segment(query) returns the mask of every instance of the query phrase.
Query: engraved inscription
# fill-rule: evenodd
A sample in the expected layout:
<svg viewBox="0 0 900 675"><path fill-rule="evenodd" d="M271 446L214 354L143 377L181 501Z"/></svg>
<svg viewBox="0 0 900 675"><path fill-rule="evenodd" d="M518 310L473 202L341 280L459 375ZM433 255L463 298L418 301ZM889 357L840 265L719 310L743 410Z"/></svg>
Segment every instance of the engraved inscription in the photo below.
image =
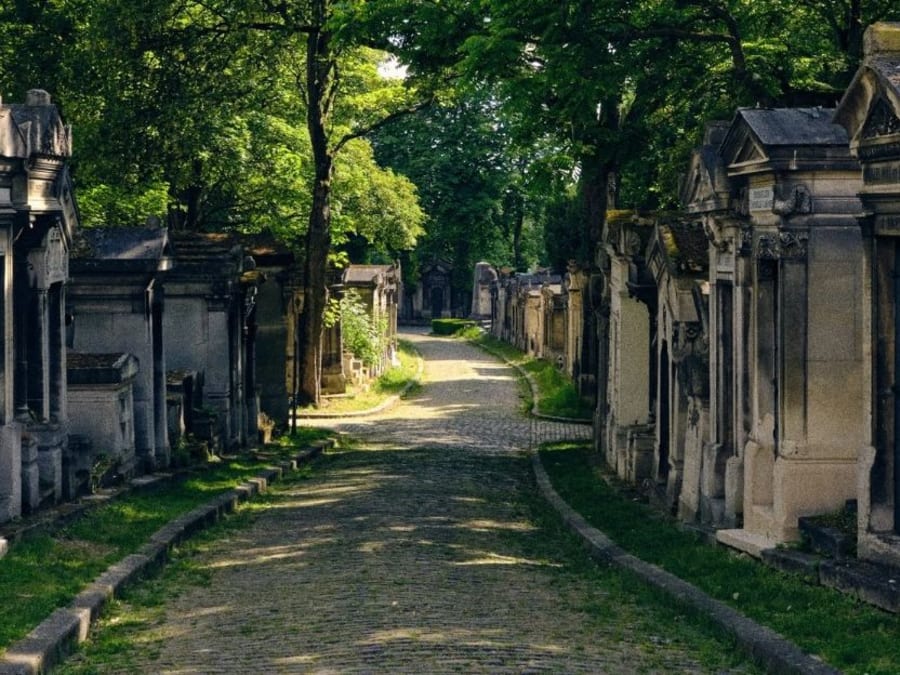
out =
<svg viewBox="0 0 900 675"><path fill-rule="evenodd" d="M900 183L900 161L893 161L866 165L863 172L864 180L865 184L896 184Z"/></svg>
<svg viewBox="0 0 900 675"><path fill-rule="evenodd" d="M748 192L748 207L750 211L767 211L771 209L773 204L774 196L773 188L771 186L763 188L751 188Z"/></svg>

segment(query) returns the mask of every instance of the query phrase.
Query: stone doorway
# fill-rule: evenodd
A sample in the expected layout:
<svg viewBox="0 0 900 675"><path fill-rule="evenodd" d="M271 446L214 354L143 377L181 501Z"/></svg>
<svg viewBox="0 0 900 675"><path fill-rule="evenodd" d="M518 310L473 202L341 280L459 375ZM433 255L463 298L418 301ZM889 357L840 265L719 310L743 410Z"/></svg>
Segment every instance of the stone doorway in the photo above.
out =
<svg viewBox="0 0 900 675"><path fill-rule="evenodd" d="M900 423L900 314L900 244L894 238L880 237L876 239L875 291L876 295L876 318L875 335L881 338L874 341L875 351L875 369L877 401L875 407L875 442L876 452L871 472L871 526L875 532L900 532Z"/></svg>
<svg viewBox="0 0 900 675"><path fill-rule="evenodd" d="M431 288L431 298L432 318L439 318L443 316L444 304L444 288L436 286Z"/></svg>
<svg viewBox="0 0 900 675"><path fill-rule="evenodd" d="M657 483L665 488L668 481L670 465L669 449L670 445L670 403L671 399L670 384L670 361L668 349L668 343L663 341L660 355L659 382L659 403L657 407L659 411L658 430L658 446L657 451L658 463L656 479Z"/></svg>

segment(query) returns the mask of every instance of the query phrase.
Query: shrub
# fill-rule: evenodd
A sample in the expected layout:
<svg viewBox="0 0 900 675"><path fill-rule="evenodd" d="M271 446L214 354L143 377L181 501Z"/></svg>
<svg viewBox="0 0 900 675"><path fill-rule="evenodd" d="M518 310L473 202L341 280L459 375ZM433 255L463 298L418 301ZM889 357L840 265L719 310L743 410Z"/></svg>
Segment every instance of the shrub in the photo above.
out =
<svg viewBox="0 0 900 675"><path fill-rule="evenodd" d="M340 319L344 348L362 361L366 366L371 366L379 361L384 352L385 344L383 321L379 322L373 321L368 309L358 294L352 289L347 291L340 301Z"/></svg>
<svg viewBox="0 0 900 675"><path fill-rule="evenodd" d="M453 335L465 329L476 326L476 322L468 319L450 318L448 319L433 319L431 323L432 327L432 332L436 335L441 335L446 336Z"/></svg>

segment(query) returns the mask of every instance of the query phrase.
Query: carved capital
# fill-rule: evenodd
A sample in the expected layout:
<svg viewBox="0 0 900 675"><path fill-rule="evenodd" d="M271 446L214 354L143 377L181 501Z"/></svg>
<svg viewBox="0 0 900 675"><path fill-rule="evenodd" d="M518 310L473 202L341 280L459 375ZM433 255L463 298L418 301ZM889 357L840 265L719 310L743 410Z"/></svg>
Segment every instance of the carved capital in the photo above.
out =
<svg viewBox="0 0 900 675"><path fill-rule="evenodd" d="M756 245L755 258L758 260L775 260L779 259L779 248L778 237L775 235L761 235L758 239Z"/></svg>
<svg viewBox="0 0 900 675"><path fill-rule="evenodd" d="M779 232L779 246L781 258L785 260L806 260L808 252L808 243L809 235L805 232L798 232L787 230L783 230Z"/></svg>

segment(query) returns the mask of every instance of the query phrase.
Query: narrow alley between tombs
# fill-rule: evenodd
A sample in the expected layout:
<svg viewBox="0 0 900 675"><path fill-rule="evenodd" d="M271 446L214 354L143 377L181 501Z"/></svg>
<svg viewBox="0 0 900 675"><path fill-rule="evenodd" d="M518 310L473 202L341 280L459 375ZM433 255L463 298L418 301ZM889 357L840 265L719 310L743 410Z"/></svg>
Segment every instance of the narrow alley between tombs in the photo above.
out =
<svg viewBox="0 0 900 675"><path fill-rule="evenodd" d="M308 480L289 480L253 509L244 526L227 526L214 538L205 540L189 563L191 572L167 570L143 592L157 598L151 603L126 602L99 626L99 635L114 633L119 649L88 648L65 664L63 672L240 673L349 672L697 672L750 671L726 640L721 642L627 574L593 563L536 493L527 448L541 436L590 434L587 425L561 429L556 422L533 424L521 414L515 372L467 343L417 334L408 335L426 359L423 389L377 417L319 422L354 439L316 463Z"/></svg>

